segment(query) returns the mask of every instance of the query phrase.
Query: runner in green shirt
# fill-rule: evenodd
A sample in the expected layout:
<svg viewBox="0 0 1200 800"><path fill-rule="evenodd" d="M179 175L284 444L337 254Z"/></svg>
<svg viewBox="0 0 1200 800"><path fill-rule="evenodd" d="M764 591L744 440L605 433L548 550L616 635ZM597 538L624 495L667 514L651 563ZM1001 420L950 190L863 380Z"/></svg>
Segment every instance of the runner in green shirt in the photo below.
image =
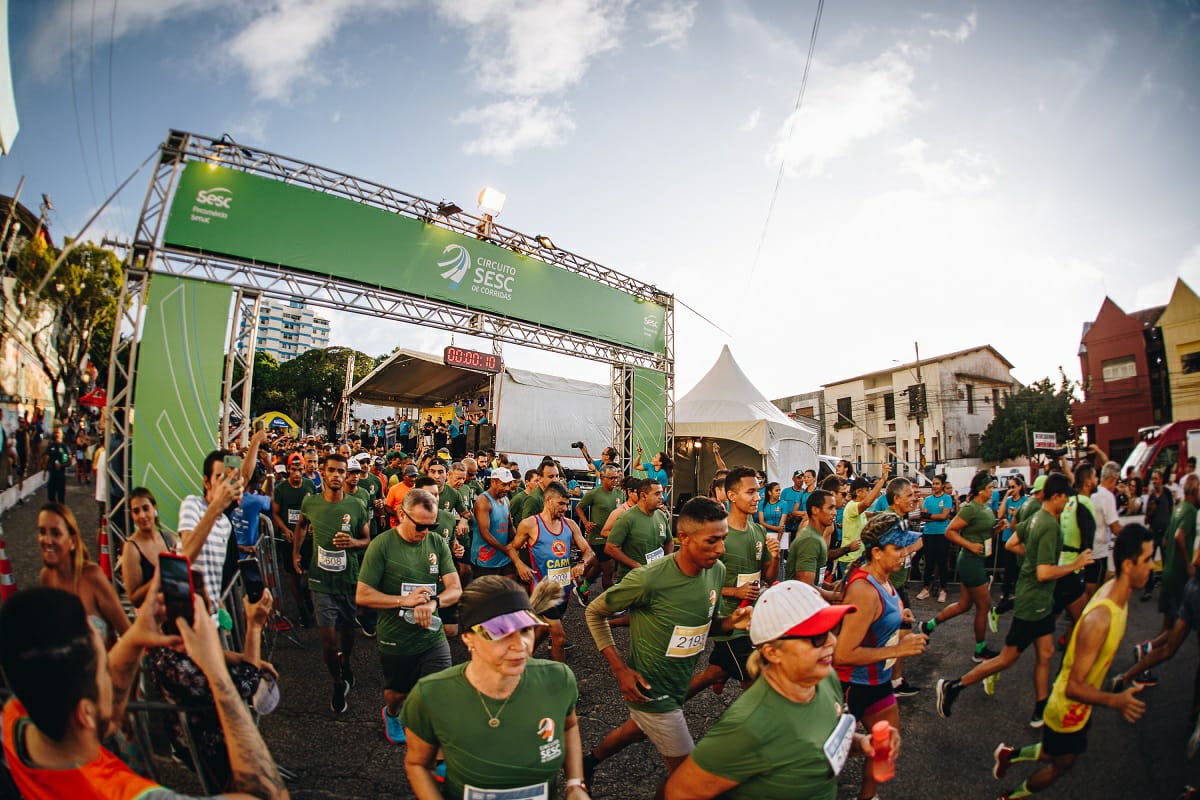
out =
<svg viewBox="0 0 1200 800"><path fill-rule="evenodd" d="M807 525L793 536L786 566L785 579L796 580L814 586L826 601L832 601L835 593L822 587L829 558L838 558L848 550L861 549L861 539L847 548L828 549L825 532L833 527L836 517L836 498L832 492L818 489L809 495L804 510L807 516Z"/></svg>
<svg viewBox="0 0 1200 800"><path fill-rule="evenodd" d="M832 668L833 652L837 637L831 632L854 607L827 605L811 585L789 580L763 592L750 627L750 638L757 649L748 664L754 683L733 703L668 780L661 796L670 799L706 800L717 797L739 800L835 800L838 794L838 776L851 752L874 756L870 736L857 734L854 717L846 713L841 687ZM894 761L899 745L899 731L892 725L890 758Z"/></svg>
<svg viewBox="0 0 1200 800"><path fill-rule="evenodd" d="M663 487L655 479L647 478L637 481L638 503L619 517L613 526L604 547L606 553L616 562L615 578L619 583L633 569L652 563L673 551L674 543L669 530L669 520L661 510Z"/></svg>
<svg viewBox="0 0 1200 800"><path fill-rule="evenodd" d="M518 585L506 577L487 575L473 581L463 592L461 614L464 642L472 653L469 661L419 680L400 712L407 732L406 773L416 795L423 800L447 798L451 800L548 800L559 797L557 782L560 769L566 772L565 800L588 800L580 764L582 747L575 708L579 695L574 675L566 665L531 658L535 633L545 622L537 615L561 600L561 587L553 581L542 582L531 597ZM445 761L445 783L440 786L434 770L440 749Z"/></svg>
<svg viewBox="0 0 1200 800"><path fill-rule="evenodd" d="M767 537L766 531L752 519L759 504L759 483L755 470L745 467L734 467L725 477L726 497L730 504L725 552L720 557L726 568L719 613L726 617L741 606L753 605L763 587L771 585L777 579L779 566L779 537ZM747 687L749 679L745 664L752 650L748 633L742 629L726 634L715 634L711 637L714 643L707 668L692 678L688 692L689 698L711 685L716 693L723 691L726 680L733 675Z"/></svg>
<svg viewBox="0 0 1200 800"><path fill-rule="evenodd" d="M709 633L726 633L749 627L751 608L739 608L729 617L718 617L720 593L724 583L725 565L719 560L728 531L725 508L709 498L692 498L681 508L678 526L679 550L631 573L586 607L586 617L591 634L614 674L630 711L630 719L613 731L584 760L585 781L591 786L591 774L598 763L630 744L648 737L663 756L669 772L680 764L694 745L681 709L695 665L704 650ZM623 660L613 639L607 618L628 608L630 615L630 651L628 663Z"/></svg>
<svg viewBox="0 0 1200 800"><path fill-rule="evenodd" d="M1082 552L1078 561L1060 567L1062 544L1059 520L1069 499L1070 482L1064 474L1050 475L1044 485L1042 508L1034 517L1022 538L1010 537L1008 545L1010 551L1017 552L1023 549L1022 563L1016 584L1012 622L1001 652L954 681L938 680L937 699L939 714L946 718L962 688L982 681L987 695L994 695L999 673L1015 664L1030 645L1036 645L1034 679L1036 702L1031 724L1040 723L1045 705L1050 693L1049 671L1054 649L1055 617L1055 584L1061 578L1083 568L1092 561L1090 549Z"/></svg>
<svg viewBox="0 0 1200 800"><path fill-rule="evenodd" d="M347 711L346 695L355 682L350 666L350 658L355 636L355 595L359 562L348 551L365 549L370 542L368 512L359 499L347 496L343 491L347 472L347 458L337 453L326 455L322 476L323 494L308 496L302 501L300 519L293 533L293 563L298 573L302 572L301 549L305 527L310 529L313 541L313 551L309 567L308 580L321 637L324 662L333 680L331 707L337 714Z"/></svg>
<svg viewBox="0 0 1200 800"><path fill-rule="evenodd" d="M937 616L922 624L921 631L930 635L940 624L975 608L974 629L976 644L972 660L976 663L982 663L999 654L986 646L987 621L991 603L990 588L986 571L986 558L991 555L992 538L999 524L990 508L992 490L992 477L986 469L977 472L971 481L969 495L970 501L962 507L947 528L945 535L949 542L961 548L957 562L957 570L961 585L960 599L955 603L944 607Z"/></svg>
<svg viewBox="0 0 1200 800"><path fill-rule="evenodd" d="M277 561L288 575L299 616L299 623L305 627L311 626L314 620L313 603L302 573L296 569L292 553L293 532L300 519L300 508L305 496L318 493L315 485L303 476L304 463L301 454L292 454L288 460L286 481L278 482L275 487L272 506L275 530ZM302 542L301 563L307 563L311 558L311 544L305 536Z"/></svg>
<svg viewBox="0 0 1200 800"><path fill-rule="evenodd" d="M401 506L400 524L377 538L368 548L358 580L356 599L360 605L379 610L378 644L384 677L384 708L382 712L386 738L395 745L404 741L404 729L398 715L405 698L419 679L448 667L451 662L449 646L441 622L461 596L461 586L447 542L438 531L437 495L419 486L407 494Z"/></svg>
<svg viewBox="0 0 1200 800"><path fill-rule="evenodd" d="M584 581L578 588L580 597L587 601L587 583L601 576L603 588L607 589L613 584L614 562L605 551L606 538L602 534L606 523L613 512L625 499L625 493L619 486L621 475L620 469L611 463L600 467L600 483L584 495L577 507L576 514L588 537L589 543L598 557L589 564Z"/></svg>

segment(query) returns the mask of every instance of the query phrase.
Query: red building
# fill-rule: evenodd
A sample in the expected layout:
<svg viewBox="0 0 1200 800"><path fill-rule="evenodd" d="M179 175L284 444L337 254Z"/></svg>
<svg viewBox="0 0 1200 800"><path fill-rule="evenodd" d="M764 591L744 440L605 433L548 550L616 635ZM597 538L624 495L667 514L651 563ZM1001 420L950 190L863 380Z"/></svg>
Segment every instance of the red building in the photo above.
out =
<svg viewBox="0 0 1200 800"><path fill-rule="evenodd" d="M1136 445L1138 428L1170 422L1169 392L1165 391L1166 369L1158 320L1165 307L1161 306L1127 313L1106 297L1095 320L1085 324L1079 351L1083 379L1084 401L1072 404L1072 419L1075 427L1087 429L1088 440L1107 452L1112 460L1122 463Z"/></svg>

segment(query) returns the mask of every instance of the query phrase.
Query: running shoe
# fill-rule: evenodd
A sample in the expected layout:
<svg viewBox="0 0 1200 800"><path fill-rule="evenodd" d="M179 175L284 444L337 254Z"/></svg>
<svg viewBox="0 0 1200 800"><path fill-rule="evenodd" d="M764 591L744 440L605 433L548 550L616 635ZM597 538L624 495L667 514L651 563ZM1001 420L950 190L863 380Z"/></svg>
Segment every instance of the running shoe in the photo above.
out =
<svg viewBox="0 0 1200 800"><path fill-rule="evenodd" d="M1123 675L1116 675L1111 679L1109 691L1112 693L1117 694L1124 692L1127 687Z"/></svg>
<svg viewBox="0 0 1200 800"><path fill-rule="evenodd" d="M1198 719L1195 725L1192 733L1187 742L1186 749L1186 753L1188 760L1192 760L1200 750L1200 719Z"/></svg>
<svg viewBox="0 0 1200 800"><path fill-rule="evenodd" d="M406 734L402 723L398 715L394 717L388 714L385 706L381 710L381 715L383 720L385 737L391 744L403 744L406 740Z"/></svg>
<svg viewBox="0 0 1200 800"><path fill-rule="evenodd" d="M1004 594L996 607L997 613L1001 615L1012 611L1014 606L1014 596L1011 594Z"/></svg>
<svg viewBox="0 0 1200 800"><path fill-rule="evenodd" d="M1154 687L1158 685L1159 681L1156 675L1148 670L1146 670L1133 677L1133 683L1146 687Z"/></svg>
<svg viewBox="0 0 1200 800"><path fill-rule="evenodd" d="M980 650L975 651L972 656L972 661L975 663L983 663L993 658L997 657L999 653L985 646Z"/></svg>
<svg viewBox="0 0 1200 800"><path fill-rule="evenodd" d="M927 600L930 596L930 592L928 587L924 587L918 594L916 597L917 600Z"/></svg>
<svg viewBox="0 0 1200 800"><path fill-rule="evenodd" d="M989 607L988 616L988 627L992 633L998 633L999 612L996 606Z"/></svg>
<svg viewBox="0 0 1200 800"><path fill-rule="evenodd" d="M356 680L349 662L343 662L341 668L341 675L346 684L346 690L347 694L356 684Z"/></svg>
<svg viewBox="0 0 1200 800"><path fill-rule="evenodd" d="M589 752L584 755L583 762L584 782L589 791L594 787L594 777L595 771L599 763L592 752Z"/></svg>
<svg viewBox="0 0 1200 800"><path fill-rule="evenodd" d="M335 713L340 714L345 713L348 709L347 694L350 688L349 683L343 679L334 683L331 702L331 708Z"/></svg>
<svg viewBox="0 0 1200 800"><path fill-rule="evenodd" d="M1001 780L1007 772L1011 764L1012 758L1017 755L1018 749L1000 742L993 753L994 760L993 773L994 779Z"/></svg>
<svg viewBox="0 0 1200 800"><path fill-rule="evenodd" d="M1030 727L1037 729L1043 728L1044 723L1043 716L1046 703L1045 701L1040 701L1035 703L1035 707L1029 721Z"/></svg>
<svg viewBox="0 0 1200 800"><path fill-rule="evenodd" d="M940 604L944 604L947 600L947 596L945 590L939 590L937 598L937 602Z"/></svg>
<svg viewBox="0 0 1200 800"><path fill-rule="evenodd" d="M1133 644L1134 659L1135 663L1139 661L1144 657L1149 654L1152 648L1152 642L1148 640L1144 640Z"/></svg>
<svg viewBox="0 0 1200 800"><path fill-rule="evenodd" d="M939 679L936 686L936 705L939 716L946 718L950 717L953 703L962 689L957 680L953 680Z"/></svg>
<svg viewBox="0 0 1200 800"><path fill-rule="evenodd" d="M983 687L984 691L987 696L995 696L996 692L996 686L999 677L999 673L995 673L984 678L983 683Z"/></svg>
<svg viewBox="0 0 1200 800"><path fill-rule="evenodd" d="M935 630L934 619L930 619L920 625L920 632L926 634L927 636L932 634Z"/></svg>
<svg viewBox="0 0 1200 800"><path fill-rule="evenodd" d="M437 762L434 773L435 780L439 783L445 783L447 771L446 763L443 759Z"/></svg>
<svg viewBox="0 0 1200 800"><path fill-rule="evenodd" d="M573 594L576 601L580 606L586 608L588 601L587 594L590 587L586 581L575 587Z"/></svg>
<svg viewBox="0 0 1200 800"><path fill-rule="evenodd" d="M908 682L906 678L901 678L899 685L893 685L893 692L896 697L911 697L921 693L921 688L913 685Z"/></svg>

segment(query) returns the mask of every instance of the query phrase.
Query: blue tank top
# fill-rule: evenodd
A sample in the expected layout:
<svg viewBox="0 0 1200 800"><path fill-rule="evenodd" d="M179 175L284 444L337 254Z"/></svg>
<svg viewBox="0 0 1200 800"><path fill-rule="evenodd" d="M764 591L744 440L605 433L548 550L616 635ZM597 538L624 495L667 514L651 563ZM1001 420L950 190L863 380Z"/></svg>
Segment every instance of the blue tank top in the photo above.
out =
<svg viewBox="0 0 1200 800"><path fill-rule="evenodd" d="M471 563L485 568L497 568L509 565L511 560L505 551L494 548L483 539L476 524L472 521ZM488 492L479 497L485 498L490 505L489 524L490 533L495 540L506 545L509 540L509 506L507 497L497 501Z"/></svg>
<svg viewBox="0 0 1200 800"><path fill-rule="evenodd" d="M864 571L858 573L873 586L879 595L882 606L882 612L878 618L872 622L862 642L862 647L873 648L881 648L897 644L902 615L900 600L890 582L883 586L872 576ZM863 685L881 685L891 680L895 659L889 659L875 663L854 667L850 679L851 683Z"/></svg>
<svg viewBox="0 0 1200 800"><path fill-rule="evenodd" d="M529 561L534 574L535 583L544 579L550 579L565 587L571 584L570 572L571 568L570 558L573 535L570 528L564 521L560 521L560 531L556 534L547 527L541 515L534 516L537 527L537 537L528 546Z"/></svg>

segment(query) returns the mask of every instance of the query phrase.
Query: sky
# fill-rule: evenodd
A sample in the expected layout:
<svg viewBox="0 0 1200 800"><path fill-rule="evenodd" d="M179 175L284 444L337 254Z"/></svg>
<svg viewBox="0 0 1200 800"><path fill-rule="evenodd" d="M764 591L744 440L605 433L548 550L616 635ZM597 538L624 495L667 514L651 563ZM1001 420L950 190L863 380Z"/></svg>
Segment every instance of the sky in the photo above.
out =
<svg viewBox="0 0 1200 800"><path fill-rule="evenodd" d="M23 175L26 205L48 193L54 239L75 235L98 206L175 128L217 136L364 177L431 200L449 199L472 211L478 190L489 184L508 194L500 221L675 294L677 398L707 371L727 343L752 382L771 399L912 359L916 341L925 357L990 343L1011 361L1018 381L1079 374L1078 337L1107 294L1127 311L1166 303L1177 276L1200 286L1200 2L836 2L824 6L799 104L818 3L814 0L255 0L9 0L10 51L20 134L0 165L0 193L12 194ZM331 341L377 355L397 345L435 351L451 342L448 334L334 313ZM151 176L143 170L86 234L129 239ZM606 382L608 367L506 345L509 365ZM488 343L459 336L455 344L487 350Z"/></svg>

